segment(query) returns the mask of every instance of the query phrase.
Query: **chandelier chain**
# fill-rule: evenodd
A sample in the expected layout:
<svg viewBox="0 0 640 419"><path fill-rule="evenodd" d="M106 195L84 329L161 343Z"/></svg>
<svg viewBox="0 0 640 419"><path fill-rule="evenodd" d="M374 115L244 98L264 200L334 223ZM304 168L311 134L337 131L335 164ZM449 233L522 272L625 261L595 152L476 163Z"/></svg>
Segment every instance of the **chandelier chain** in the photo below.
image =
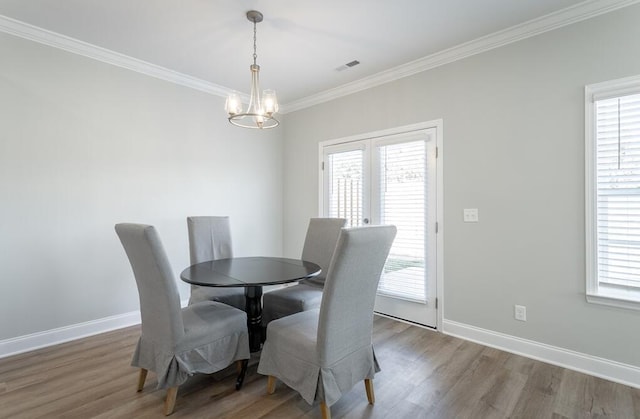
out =
<svg viewBox="0 0 640 419"><path fill-rule="evenodd" d="M256 42L257 37L256 35L257 33L256 26L256 22L255 20L253 21L254 25L253 48L254 49L253 58L253 64L256 65L257 55L257 40Z"/></svg>

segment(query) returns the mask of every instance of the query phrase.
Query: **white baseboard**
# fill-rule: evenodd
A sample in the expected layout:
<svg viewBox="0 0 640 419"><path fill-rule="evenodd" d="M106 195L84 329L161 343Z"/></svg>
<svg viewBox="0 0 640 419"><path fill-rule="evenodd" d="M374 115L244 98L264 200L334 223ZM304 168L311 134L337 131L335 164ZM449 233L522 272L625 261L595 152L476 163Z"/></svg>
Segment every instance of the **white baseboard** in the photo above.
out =
<svg viewBox="0 0 640 419"><path fill-rule="evenodd" d="M635 366L593 356L537 342L508 335L445 319L443 323L442 332L446 334L530 358L609 380L636 388L640 388L640 368Z"/></svg>
<svg viewBox="0 0 640 419"><path fill-rule="evenodd" d="M0 341L0 359L9 356L82 338L133 325L140 323L140 311L136 311L128 313L122 314L54 329L8 339Z"/></svg>
<svg viewBox="0 0 640 419"><path fill-rule="evenodd" d="M131 312L67 326L8 339L0 341L0 358L6 357L82 338L122 328L140 324L141 320L139 311ZM180 302L182 307L187 306L188 300L185 300Z"/></svg>

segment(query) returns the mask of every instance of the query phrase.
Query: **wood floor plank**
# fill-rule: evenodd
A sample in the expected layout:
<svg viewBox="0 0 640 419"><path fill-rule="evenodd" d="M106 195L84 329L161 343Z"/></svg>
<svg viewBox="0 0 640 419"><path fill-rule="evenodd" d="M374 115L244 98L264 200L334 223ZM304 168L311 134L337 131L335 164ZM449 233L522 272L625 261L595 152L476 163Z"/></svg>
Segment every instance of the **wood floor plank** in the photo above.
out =
<svg viewBox="0 0 640 419"><path fill-rule="evenodd" d="M483 348L479 345L469 342L453 340L433 354L432 363L428 361L425 377L406 398L406 399L431 411L459 380L480 354Z"/></svg>
<svg viewBox="0 0 640 419"><path fill-rule="evenodd" d="M382 370L374 380L376 404L368 405L364 384L358 384L331 408L333 419L471 418L476 419L511 418L603 418L640 419L640 390L473 343L390 319L377 316L374 323L374 345ZM138 327L131 327L27 353L0 359L0 418L83 418L101 419L126 418L161 418L166 390L156 390L157 379L151 371L142 392L136 392L138 369L131 367L130 362L140 331ZM235 365L213 375L196 375L180 386L173 418L210 418L243 419L247 418L312 419L320 418L319 406L310 406L294 391L278 381L275 394L267 395L265 377L256 373L258 358L254 356L250 363L243 388L235 391Z"/></svg>
<svg viewBox="0 0 640 419"><path fill-rule="evenodd" d="M564 370L563 374L555 401L554 412L559 417L570 417L576 411L580 411L587 412L591 410L592 400L588 392L587 386L588 376L571 370Z"/></svg>
<svg viewBox="0 0 640 419"><path fill-rule="evenodd" d="M523 389L522 394L514 410L513 415L520 418L529 418L552 417L554 406L554 401L558 391L563 369L559 367L539 362L534 365Z"/></svg>
<svg viewBox="0 0 640 419"><path fill-rule="evenodd" d="M619 411L619 406L628 406L633 405L633 398L638 396L638 391L621 386L611 382L593 377L587 377L587 398L592 401L588 412L594 417L616 417Z"/></svg>

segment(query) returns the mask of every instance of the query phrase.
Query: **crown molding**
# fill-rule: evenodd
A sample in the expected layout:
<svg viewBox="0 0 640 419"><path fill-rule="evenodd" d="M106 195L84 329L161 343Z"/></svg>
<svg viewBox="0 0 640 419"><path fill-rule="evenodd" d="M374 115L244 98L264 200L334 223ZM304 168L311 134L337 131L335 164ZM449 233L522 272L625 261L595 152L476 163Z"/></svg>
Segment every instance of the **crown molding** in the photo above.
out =
<svg viewBox="0 0 640 419"><path fill-rule="evenodd" d="M359 80L297 100L281 106L281 113L293 112L387 83L422 72L518 41L620 9L640 2L640 0L588 0L578 4L494 33L447 49Z"/></svg>
<svg viewBox="0 0 640 419"><path fill-rule="evenodd" d="M280 106L280 113L286 114L345 96L403 78L515 42L552 30L623 8L640 2L640 0L587 0L576 5L453 47L359 80L336 87ZM221 97L225 97L231 92L229 88L209 82L94 45L4 16L0 14L0 31L29 40L64 50L83 56ZM242 93L243 100L248 100L248 95Z"/></svg>
<svg viewBox="0 0 640 419"><path fill-rule="evenodd" d="M230 93L231 89L218 85L160 66L153 64L104 48L35 26L4 16L0 14L0 31L12 35L50 46L93 59L137 72L160 79L218 96L225 97Z"/></svg>

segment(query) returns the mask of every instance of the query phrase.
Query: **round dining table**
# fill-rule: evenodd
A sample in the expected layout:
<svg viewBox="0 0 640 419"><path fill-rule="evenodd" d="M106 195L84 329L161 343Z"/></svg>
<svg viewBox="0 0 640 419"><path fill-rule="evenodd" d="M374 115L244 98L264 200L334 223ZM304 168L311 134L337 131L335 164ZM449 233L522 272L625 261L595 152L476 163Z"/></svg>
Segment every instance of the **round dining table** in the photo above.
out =
<svg viewBox="0 0 640 419"><path fill-rule="evenodd" d="M261 350L263 340L262 311L262 302L263 286L289 283L316 276L321 272L321 268L317 264L307 261L295 259L272 257L236 257L232 258L213 260L192 265L182 271L179 278L190 284L211 287L244 287L245 299L245 306L251 353Z"/></svg>

